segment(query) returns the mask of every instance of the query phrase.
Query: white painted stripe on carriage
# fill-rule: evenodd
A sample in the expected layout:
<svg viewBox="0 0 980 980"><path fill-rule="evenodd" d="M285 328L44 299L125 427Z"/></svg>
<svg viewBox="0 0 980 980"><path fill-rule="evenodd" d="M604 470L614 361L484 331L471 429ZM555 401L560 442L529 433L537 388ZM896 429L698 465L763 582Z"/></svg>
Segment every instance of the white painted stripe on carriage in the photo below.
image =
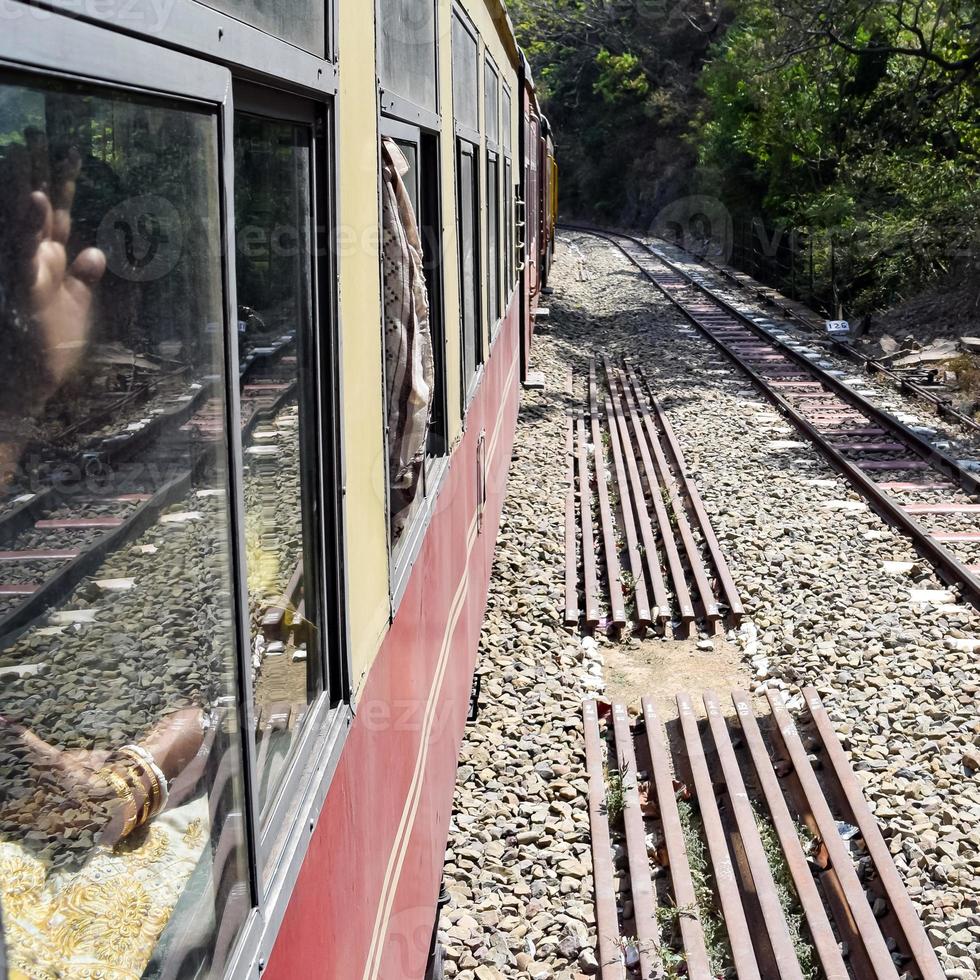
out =
<svg viewBox="0 0 980 980"><path fill-rule="evenodd" d="M419 806L432 726L448 663L452 637L462 611L469 575L470 560L477 537L478 518L475 514L467 535L467 550L465 567L454 597L425 716L421 741L413 777L387 867L367 961L362 980L377 980L384 950L381 940L386 934L404 862ZM502 400L487 453L488 469L495 457L508 400ZM516 376L517 362L515 358L503 390L509 392Z"/></svg>

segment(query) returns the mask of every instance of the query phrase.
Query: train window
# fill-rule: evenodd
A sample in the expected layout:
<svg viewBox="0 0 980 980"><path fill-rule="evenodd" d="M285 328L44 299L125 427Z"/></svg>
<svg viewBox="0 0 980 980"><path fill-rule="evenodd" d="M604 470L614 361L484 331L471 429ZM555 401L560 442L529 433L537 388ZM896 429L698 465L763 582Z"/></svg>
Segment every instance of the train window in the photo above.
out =
<svg viewBox="0 0 980 980"><path fill-rule="evenodd" d="M457 140L457 192L459 255L461 298L463 386L464 402L468 402L472 392L473 382L482 358L480 265L479 242L480 221L478 151L476 147L464 140Z"/></svg>
<svg viewBox="0 0 980 980"><path fill-rule="evenodd" d="M277 0L273 3L268 0L202 0L209 6L262 31L322 58L326 56L327 32L327 7L322 0Z"/></svg>
<svg viewBox="0 0 980 980"><path fill-rule="evenodd" d="M383 137L381 150L382 172L382 256L384 308L384 362L389 498L389 526L392 549L396 555L403 552L410 537L406 532L424 500L427 451L430 443L436 384L431 311L420 222L420 143Z"/></svg>
<svg viewBox="0 0 980 980"><path fill-rule="evenodd" d="M385 90L433 113L438 112L436 57L436 10L434 0L381 0L378 24L379 38L379 80Z"/></svg>
<svg viewBox="0 0 980 980"><path fill-rule="evenodd" d="M505 85L502 92L501 110L502 144L504 159L504 196L503 200L504 216L504 239L503 246L505 251L504 266L504 300L509 299L515 281L515 238L514 185L512 155L513 135L513 105L510 89Z"/></svg>
<svg viewBox="0 0 980 980"><path fill-rule="evenodd" d="M514 198L513 171L512 161L508 158L504 161L504 228L505 232L504 236L505 260L504 264L505 276L504 301L509 300L514 285L515 275L515 239L514 235L515 227Z"/></svg>
<svg viewBox="0 0 980 980"><path fill-rule="evenodd" d="M238 112L235 121L234 144L235 167L236 267L242 387L242 430L247 575L251 634L253 710L256 727L256 782L261 824L265 828L311 705L323 690L320 619L315 582L316 544L313 476L318 468L315 415L318 360L313 333L311 198L313 138L311 125Z"/></svg>
<svg viewBox="0 0 980 980"><path fill-rule="evenodd" d="M252 900L246 853L236 640L223 281L218 116L197 104L6 72L0 75L0 284L2 473L0 479L0 887L8 968L12 976L219 976Z"/></svg>
<svg viewBox="0 0 980 980"><path fill-rule="evenodd" d="M488 242L487 261L487 281L490 329L495 332L501 316L500 235L500 167L499 156L494 153L488 153L487 168L487 238Z"/></svg>
<svg viewBox="0 0 980 980"><path fill-rule="evenodd" d="M465 127L472 135L479 132L479 69L478 40L458 13L454 12L452 26L452 53L453 75L454 113L457 126Z"/></svg>
<svg viewBox="0 0 980 980"><path fill-rule="evenodd" d="M499 108L499 75L488 57L485 66L484 86L485 94L485 134L488 140L495 144L499 143L500 135Z"/></svg>
<svg viewBox="0 0 980 980"><path fill-rule="evenodd" d="M509 157L512 153L513 116L512 99L510 90L504 85L501 100L502 134L501 142L504 154Z"/></svg>

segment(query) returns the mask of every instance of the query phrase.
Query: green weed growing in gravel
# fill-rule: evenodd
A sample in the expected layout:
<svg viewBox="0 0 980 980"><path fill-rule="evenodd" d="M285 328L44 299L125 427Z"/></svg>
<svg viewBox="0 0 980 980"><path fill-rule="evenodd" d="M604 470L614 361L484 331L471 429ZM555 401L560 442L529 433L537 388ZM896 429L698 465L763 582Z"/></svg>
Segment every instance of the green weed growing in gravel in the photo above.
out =
<svg viewBox="0 0 980 980"><path fill-rule="evenodd" d="M803 975L814 980L821 976L815 961L815 951L806 934L804 914L787 864L774 827L770 819L753 803L753 812L767 860L772 871L778 897L780 901ZM798 825L798 832L803 838L802 828L809 832L803 825ZM814 842L811 836L811 847Z"/></svg>
<svg viewBox="0 0 980 980"><path fill-rule="evenodd" d="M701 819L694 805L687 801L679 800L678 806L693 883L698 911L703 930L706 948L713 975L722 977L733 964L728 936L723 920L715 908L713 879L708 860Z"/></svg>
<svg viewBox="0 0 980 980"><path fill-rule="evenodd" d="M623 781L628 772L628 767L624 766L622 771L611 769L607 766L605 770L605 782L606 788L605 803L606 813L610 824L618 822L622 815L627 804Z"/></svg>
<svg viewBox="0 0 980 980"><path fill-rule="evenodd" d="M693 906L678 907L672 904L668 905L664 904L657 907L655 915L660 932L660 941L656 949L661 963L663 980L679 980L687 973L681 971L686 965L686 957L675 948L678 944L677 932L679 928L679 923L682 916L697 916L697 909Z"/></svg>

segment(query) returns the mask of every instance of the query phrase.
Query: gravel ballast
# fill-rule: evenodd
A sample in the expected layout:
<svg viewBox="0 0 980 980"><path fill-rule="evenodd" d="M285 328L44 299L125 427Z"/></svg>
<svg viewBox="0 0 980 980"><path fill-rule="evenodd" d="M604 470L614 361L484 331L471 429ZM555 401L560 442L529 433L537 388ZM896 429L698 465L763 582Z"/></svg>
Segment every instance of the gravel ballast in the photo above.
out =
<svg viewBox="0 0 980 980"><path fill-rule="evenodd" d="M586 234L560 236L550 319L541 325L531 366L546 375L544 392L525 391L481 649L485 709L464 742L446 874L453 901L444 914L441 933L448 952L446 974L463 980L523 977L572 978L595 973L586 783L579 716L581 699L602 689L601 668L592 656L623 660L638 641L584 640L562 625L564 461L564 373L569 365L582 374L592 353L634 356L656 384L732 569L747 610L746 623L734 640L754 693L781 688L794 696L803 682L816 685L882 823L897 866L950 979L977 980L980 971L980 677L974 643L980 651L980 615L940 582L905 537L883 523L813 449L614 247ZM911 416L921 407L904 403Z"/></svg>

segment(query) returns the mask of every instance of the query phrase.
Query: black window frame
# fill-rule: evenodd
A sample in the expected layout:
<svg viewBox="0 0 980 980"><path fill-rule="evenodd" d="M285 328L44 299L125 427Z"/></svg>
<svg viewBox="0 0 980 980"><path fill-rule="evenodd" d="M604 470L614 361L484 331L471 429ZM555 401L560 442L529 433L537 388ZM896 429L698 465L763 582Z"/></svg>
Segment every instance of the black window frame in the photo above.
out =
<svg viewBox="0 0 980 980"><path fill-rule="evenodd" d="M516 217L515 208L516 186L514 171L513 142L514 104L512 90L505 80L502 85L501 106L501 145L504 162L503 169L503 179L504 189L503 200L505 261L504 266L504 305L505 313L512 299L517 282L516 264Z"/></svg>
<svg viewBox="0 0 980 980"><path fill-rule="evenodd" d="M501 244L501 182L502 158L498 151L488 148L486 154L485 180L486 188L486 253L488 322L491 344L499 332L503 315L503 286L501 272L502 253Z"/></svg>
<svg viewBox="0 0 980 980"><path fill-rule="evenodd" d="M392 619L407 588L410 575L432 516L435 501L448 468L449 450L449 414L446 345L447 335L444 291L445 287L445 262L442 237L442 199L441 132L408 122L382 112L379 116L379 140L389 138L398 143L410 143L416 147L419 170L419 220L430 312L430 330L432 334L435 388L425 461L421 474L420 499L401 540L394 547L388 535L389 587ZM385 437L386 489L388 485L386 432ZM386 499L386 521L390 519L390 504ZM384 323L382 302L381 332L383 345ZM387 405L383 416L387 420Z"/></svg>
<svg viewBox="0 0 980 980"><path fill-rule="evenodd" d="M460 335L461 399L464 418L480 384L484 362L484 322L485 314L481 284L484 261L482 245L483 238L482 217L483 212L481 189L481 149L479 144L457 136L455 153L457 224L460 299ZM474 285L472 338L467 338L464 257L464 243L462 234L463 192L463 170L462 159L463 155L471 157L472 193L473 281ZM468 375L467 354L467 339L472 342L473 366L472 373Z"/></svg>
<svg viewBox="0 0 980 980"><path fill-rule="evenodd" d="M337 123L331 97L336 93L336 4L329 0L327 59L319 58L191 0L175 0L165 23L156 26L149 0L96 9L79 18L75 0L53 0L43 31L37 28L34 4L9 0L10 26L0 36L0 65L12 73L33 72L105 87L212 106L217 116L220 226L213 242L221 253L226 376L235 379L238 369L237 304L234 245L234 80L238 77L274 79L281 90L268 89L271 100L284 99L286 89L320 106L326 150L314 169L324 207L315 226L318 239L328 244L319 254L313 283L315 328L320 327L321 421L330 443L320 461L323 591L333 615L325 617L323 636L333 638L325 664L325 688L295 758L308 760L312 767L296 783L298 800L271 875L263 882L254 748L250 667L251 658L242 491L244 482L241 440L229 437L227 447L231 526L232 610L235 625L246 811L243 815L248 863L249 912L233 940L222 976L229 979L258 973L270 956L352 722L350 649L346 594L347 535L343 519L343 397L336 281ZM241 408L238 386L229 383L225 419L227 432L236 432Z"/></svg>

